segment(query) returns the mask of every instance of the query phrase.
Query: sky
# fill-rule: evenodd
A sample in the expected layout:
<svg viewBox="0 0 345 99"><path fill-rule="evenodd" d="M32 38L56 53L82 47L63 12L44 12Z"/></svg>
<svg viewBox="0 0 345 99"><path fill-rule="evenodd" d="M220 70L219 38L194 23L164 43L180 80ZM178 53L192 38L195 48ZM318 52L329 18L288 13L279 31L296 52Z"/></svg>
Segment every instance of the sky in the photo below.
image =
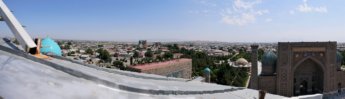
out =
<svg viewBox="0 0 345 99"><path fill-rule="evenodd" d="M243 42L265 42L308 41L332 41L345 42L345 0L3 0L13 12L17 19L21 22L32 37L49 37L57 39L92 40L125 41L135 41L143 39L150 41L193 41L197 40L208 41ZM4 22L0 22L0 36L11 36L13 35Z"/></svg>

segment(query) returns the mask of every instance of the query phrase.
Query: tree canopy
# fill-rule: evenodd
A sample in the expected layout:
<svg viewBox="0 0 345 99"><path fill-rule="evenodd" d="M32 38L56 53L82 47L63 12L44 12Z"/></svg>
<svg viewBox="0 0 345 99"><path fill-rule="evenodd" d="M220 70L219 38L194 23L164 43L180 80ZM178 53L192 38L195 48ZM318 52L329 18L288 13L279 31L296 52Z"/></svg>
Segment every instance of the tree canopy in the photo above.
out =
<svg viewBox="0 0 345 99"><path fill-rule="evenodd" d="M199 51L189 50L182 48L177 52L184 54L183 57L192 59L192 66L193 76L202 76L204 68L208 67L212 70L211 77L211 82L226 85L241 86L242 88L246 84L248 77L249 76L247 72L250 72L246 69L242 68L237 68L233 67L228 64L227 60L233 58L233 59L237 58L244 57L249 60L251 54L243 50L238 54L235 56L231 55L221 56L208 56L205 52ZM219 62L220 61L225 61L221 64L215 64L215 62Z"/></svg>
<svg viewBox="0 0 345 99"><path fill-rule="evenodd" d="M135 51L133 55L134 58L138 58L139 56L139 52Z"/></svg>
<svg viewBox="0 0 345 99"><path fill-rule="evenodd" d="M97 50L98 51L95 51L99 53L98 58L99 58L105 62L111 62L111 57L108 51L101 48Z"/></svg>
<svg viewBox="0 0 345 99"><path fill-rule="evenodd" d="M125 67L123 62L121 61L115 61L114 60L113 65L121 70L125 70Z"/></svg>
<svg viewBox="0 0 345 99"><path fill-rule="evenodd" d="M170 52L165 52L163 56L165 59L172 59L173 58L173 54Z"/></svg>
<svg viewBox="0 0 345 99"><path fill-rule="evenodd" d="M146 54L145 52L145 57L153 57L153 52L151 50L147 50Z"/></svg>
<svg viewBox="0 0 345 99"><path fill-rule="evenodd" d="M88 48L85 52L86 52L86 54L94 55L92 54L94 53L92 49Z"/></svg>

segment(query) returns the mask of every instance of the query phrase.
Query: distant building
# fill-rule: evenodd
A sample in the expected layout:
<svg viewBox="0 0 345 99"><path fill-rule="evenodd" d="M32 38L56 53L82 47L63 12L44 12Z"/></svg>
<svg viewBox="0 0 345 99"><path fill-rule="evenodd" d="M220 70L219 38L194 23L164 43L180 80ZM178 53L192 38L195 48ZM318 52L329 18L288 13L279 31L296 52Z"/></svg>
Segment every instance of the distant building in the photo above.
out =
<svg viewBox="0 0 345 99"><path fill-rule="evenodd" d="M147 42L146 40L139 40L139 45L138 43L139 47L140 48L146 49L148 47Z"/></svg>
<svg viewBox="0 0 345 99"><path fill-rule="evenodd" d="M174 53L173 56L174 59L179 58L181 58L181 56L185 55L181 53Z"/></svg>
<svg viewBox="0 0 345 99"><path fill-rule="evenodd" d="M80 53L85 53L85 50L80 49L79 52Z"/></svg>
<svg viewBox="0 0 345 99"><path fill-rule="evenodd" d="M247 60L243 58L240 58L236 60L235 65L238 66L244 66L248 65L248 61Z"/></svg>
<svg viewBox="0 0 345 99"><path fill-rule="evenodd" d="M191 59L187 59L183 58L181 59L177 59L161 62L152 63L146 64L137 65L133 66L129 66L129 69L133 71L145 73L151 74L155 74L170 77L183 78L187 79L191 79L192 71L192 61Z"/></svg>
<svg viewBox="0 0 345 99"><path fill-rule="evenodd" d="M249 63L246 59L242 58L237 59L235 62L229 62L229 65L233 67L244 68L248 68L248 70L251 66L251 64L249 64Z"/></svg>
<svg viewBox="0 0 345 99"><path fill-rule="evenodd" d="M286 96L295 96L311 94L320 93L326 96L332 95L336 95L344 92L345 77L345 72L341 70L341 66L342 58L341 54L337 50L337 42L279 42L278 45L277 55L272 51L266 51L262 57L262 69L261 74L258 70L257 55L258 57L257 50L258 46L252 46L252 68L251 75L250 88L269 91L267 92L271 93Z"/></svg>
<svg viewBox="0 0 345 99"><path fill-rule="evenodd" d="M159 49L163 52L169 52L170 50L166 47L162 47Z"/></svg>
<svg viewBox="0 0 345 99"><path fill-rule="evenodd" d="M207 52L209 56L223 56L230 55L230 53L226 51L218 50L210 50Z"/></svg>
<svg viewBox="0 0 345 99"><path fill-rule="evenodd" d="M89 55L82 54L81 56L80 54L80 59L85 60L89 60L89 58L90 60Z"/></svg>
<svg viewBox="0 0 345 99"><path fill-rule="evenodd" d="M154 47L159 48L161 47L161 42L154 42Z"/></svg>

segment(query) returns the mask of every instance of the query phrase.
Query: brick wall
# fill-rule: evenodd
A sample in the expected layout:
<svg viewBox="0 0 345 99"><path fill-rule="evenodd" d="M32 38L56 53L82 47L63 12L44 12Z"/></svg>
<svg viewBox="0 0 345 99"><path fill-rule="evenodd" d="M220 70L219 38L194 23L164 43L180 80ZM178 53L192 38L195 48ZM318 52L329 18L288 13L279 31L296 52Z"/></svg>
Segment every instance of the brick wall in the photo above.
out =
<svg viewBox="0 0 345 99"><path fill-rule="evenodd" d="M276 94L276 76L259 76L259 84L258 88L259 87L258 89L267 91L268 92L274 94Z"/></svg>

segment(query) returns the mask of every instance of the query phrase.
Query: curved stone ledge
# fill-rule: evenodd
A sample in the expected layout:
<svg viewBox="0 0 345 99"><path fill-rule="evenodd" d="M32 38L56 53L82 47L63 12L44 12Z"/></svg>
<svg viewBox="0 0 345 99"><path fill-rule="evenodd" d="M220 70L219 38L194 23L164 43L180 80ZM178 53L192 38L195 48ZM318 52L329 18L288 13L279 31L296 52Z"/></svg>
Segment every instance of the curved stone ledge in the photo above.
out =
<svg viewBox="0 0 345 99"><path fill-rule="evenodd" d="M11 49L0 45L0 50L28 59L39 63L44 64L56 69L77 77L83 78L94 82L96 83L105 85L109 87L116 88L127 91L141 93L156 95L186 95L205 94L209 94L222 93L235 91L244 89L246 88L240 88L236 87L232 88L227 88L216 90L211 90L197 91L193 91L173 90L161 90L145 89L137 88L129 86L118 84L107 80L101 79L98 77L92 75L86 74L80 71L71 69L49 61L40 59L37 58L24 52L17 50L13 50ZM156 78L150 78L153 79L158 79ZM160 79L160 80L164 80L163 79ZM164 79L165 80L167 80L168 79Z"/></svg>

